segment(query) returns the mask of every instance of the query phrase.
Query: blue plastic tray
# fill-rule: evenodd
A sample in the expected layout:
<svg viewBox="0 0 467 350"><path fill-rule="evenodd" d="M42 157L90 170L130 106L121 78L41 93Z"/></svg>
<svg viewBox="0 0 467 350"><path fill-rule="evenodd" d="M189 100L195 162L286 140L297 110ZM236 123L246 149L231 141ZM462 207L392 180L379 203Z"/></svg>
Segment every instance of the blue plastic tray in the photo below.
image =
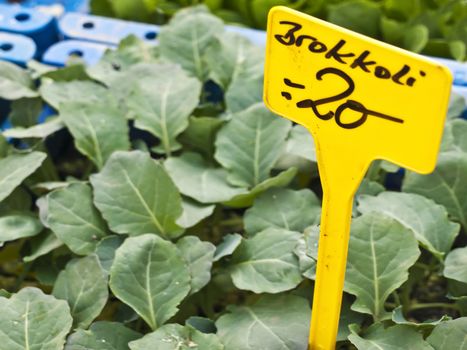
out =
<svg viewBox="0 0 467 350"><path fill-rule="evenodd" d="M35 57L36 53L36 46L33 40L28 37L21 35L8 33L4 33L0 32L0 59L8 61L25 67L27 62Z"/></svg>

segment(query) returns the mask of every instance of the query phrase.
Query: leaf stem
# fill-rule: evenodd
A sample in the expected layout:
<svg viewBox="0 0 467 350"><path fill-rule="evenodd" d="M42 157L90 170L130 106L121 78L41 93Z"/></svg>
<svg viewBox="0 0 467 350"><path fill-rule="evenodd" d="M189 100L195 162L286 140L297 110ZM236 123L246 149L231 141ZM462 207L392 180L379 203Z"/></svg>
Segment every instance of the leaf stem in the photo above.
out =
<svg viewBox="0 0 467 350"><path fill-rule="evenodd" d="M457 311L461 311L458 305L457 304L449 303L415 303L409 306L408 312L421 309L432 308L441 308L452 309Z"/></svg>

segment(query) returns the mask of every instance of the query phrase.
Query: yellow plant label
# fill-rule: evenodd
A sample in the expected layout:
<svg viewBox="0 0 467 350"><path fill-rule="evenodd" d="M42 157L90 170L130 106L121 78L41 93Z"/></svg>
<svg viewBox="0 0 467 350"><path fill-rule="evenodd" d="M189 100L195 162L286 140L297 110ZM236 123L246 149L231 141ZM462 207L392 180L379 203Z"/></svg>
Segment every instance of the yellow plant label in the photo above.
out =
<svg viewBox="0 0 467 350"><path fill-rule="evenodd" d="M310 336L310 349L334 349L345 271L353 196L371 162L376 159L385 159L416 172L429 173L435 166L445 120L452 80L450 72L443 66L428 59L284 7L275 7L269 12L264 85L264 101L272 111L307 128L314 137L320 174L324 192L317 272Z"/></svg>

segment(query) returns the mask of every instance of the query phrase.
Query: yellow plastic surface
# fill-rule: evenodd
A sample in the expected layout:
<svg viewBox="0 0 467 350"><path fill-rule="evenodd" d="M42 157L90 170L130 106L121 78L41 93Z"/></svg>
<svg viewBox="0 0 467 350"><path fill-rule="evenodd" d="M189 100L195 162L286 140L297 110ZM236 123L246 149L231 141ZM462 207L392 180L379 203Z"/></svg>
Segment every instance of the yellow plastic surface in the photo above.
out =
<svg viewBox="0 0 467 350"><path fill-rule="evenodd" d="M309 349L334 350L338 325L345 272L353 197L371 162L376 159L385 159L416 172L429 173L435 166L447 109L452 79L450 72L442 65L420 56L350 31L285 7L275 7L269 12L264 88L264 101L272 111L307 128L314 137L320 174L324 193L319 244L318 263L310 335Z"/></svg>

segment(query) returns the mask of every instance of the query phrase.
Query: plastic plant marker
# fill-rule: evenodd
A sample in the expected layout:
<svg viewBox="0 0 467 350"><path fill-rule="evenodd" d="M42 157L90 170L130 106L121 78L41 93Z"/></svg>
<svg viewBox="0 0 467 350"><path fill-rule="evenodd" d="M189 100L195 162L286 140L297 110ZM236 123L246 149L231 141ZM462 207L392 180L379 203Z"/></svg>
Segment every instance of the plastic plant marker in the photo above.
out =
<svg viewBox="0 0 467 350"><path fill-rule="evenodd" d="M317 269L309 343L309 350L334 349L338 325L346 265L353 197L371 162L376 159L384 159L419 173L429 173L434 169L445 119L452 80L451 72L439 64L417 55L284 7L274 7L269 14L267 38L264 89L264 101L272 111L307 128L314 137L319 170L323 189L323 200Z"/></svg>

